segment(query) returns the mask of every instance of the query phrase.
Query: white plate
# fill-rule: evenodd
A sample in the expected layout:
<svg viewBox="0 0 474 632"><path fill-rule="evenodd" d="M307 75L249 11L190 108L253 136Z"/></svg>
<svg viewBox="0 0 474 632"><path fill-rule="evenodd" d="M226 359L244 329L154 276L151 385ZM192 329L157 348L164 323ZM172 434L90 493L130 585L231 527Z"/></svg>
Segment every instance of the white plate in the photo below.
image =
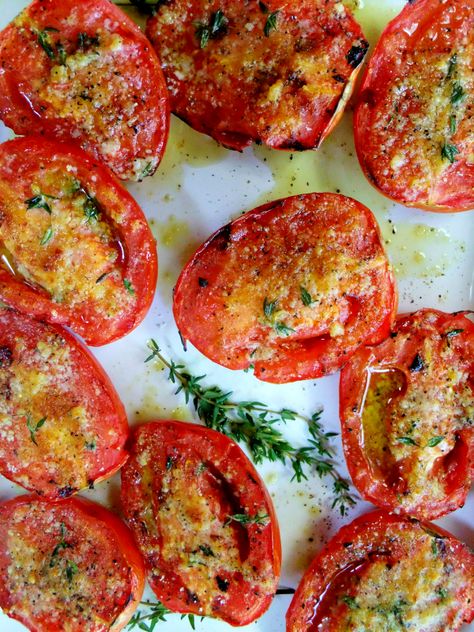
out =
<svg viewBox="0 0 474 632"><path fill-rule="evenodd" d="M160 264L158 290L151 310L144 322L130 335L115 343L93 351L111 377L127 409L131 425L158 418L198 419L166 378L166 372L144 363L149 338L155 338L168 356L186 364L192 374L207 374L206 383L234 391L234 399L265 401L272 408L288 407L309 414L324 405L322 420L328 430L338 431L338 376L288 385L270 385L257 381L251 374L237 373L218 367L191 348L184 353L171 313L172 289L182 267L194 250L209 234L241 213L267 201L288 195L311 191L339 191L364 203L377 215L399 283L401 313L424 307L434 307L447 311L474 308L473 283L474 257L473 235L474 213L438 214L406 209L391 203L372 189L363 176L355 156L352 135L352 114L349 110L336 130L319 151L294 154L253 147L240 154L222 149L212 140L193 131L173 116L167 152L156 176L128 187L142 207L157 239ZM281 527L283 550L282 587L295 587L313 556L340 527L371 507L361 500L344 521L330 508L331 500L326 481L311 475L309 482L291 482L291 469L280 464L267 464L259 468L273 497ZM364 6L356 12L367 36L373 45L384 26L405 4L405 0L364 0ZM466 506L438 523L473 546L474 495L472 491ZM241 629L256 632L284 632L284 618L291 596L278 595L269 611L257 622ZM115 477L86 494L118 511L119 478ZM4 26L27 4L26 0L0 0L0 28ZM165 632L190 631L188 620L181 621L179 615L171 615L155 629ZM291 440L303 444L307 439L303 424L291 422L282 430ZM196 631L222 632L234 629L226 624L207 619L202 622L196 617ZM22 493L20 488L0 476L0 500ZM12 632L26 629L0 613L0 632ZM0 123L0 141L12 136ZM341 454L339 471L347 474ZM474 624L462 629L474 631ZM335 439L340 454L340 441Z"/></svg>

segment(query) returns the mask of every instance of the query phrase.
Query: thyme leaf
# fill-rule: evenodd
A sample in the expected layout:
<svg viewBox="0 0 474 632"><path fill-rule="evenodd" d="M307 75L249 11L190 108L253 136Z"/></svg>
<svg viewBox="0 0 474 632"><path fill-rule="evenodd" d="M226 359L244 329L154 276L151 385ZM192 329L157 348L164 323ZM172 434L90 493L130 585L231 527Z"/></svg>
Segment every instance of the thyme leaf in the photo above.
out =
<svg viewBox="0 0 474 632"><path fill-rule="evenodd" d="M277 20L279 12L279 10L269 13L264 26L264 35L269 38L271 31L278 29L277 28Z"/></svg>
<svg viewBox="0 0 474 632"><path fill-rule="evenodd" d="M444 436L436 436L431 438L430 438L428 442L427 443L427 447L434 447L436 446L444 440Z"/></svg>
<svg viewBox="0 0 474 632"><path fill-rule="evenodd" d="M147 614L143 614L140 610L136 612L127 625L127 629L132 630L137 627L145 632L152 632L156 626L160 621L167 622L166 616L174 613L166 607L159 601L155 603L151 602L145 601L140 604L150 609ZM193 630L195 630L195 614L183 614L180 618L182 619L187 618ZM201 617L201 621L205 618ZM146 620L149 623L145 623Z"/></svg>
<svg viewBox="0 0 474 632"><path fill-rule="evenodd" d="M301 299L302 301L305 306L309 306L314 302L311 295L304 286L300 286Z"/></svg>
<svg viewBox="0 0 474 632"><path fill-rule="evenodd" d="M263 403L256 401L245 401L235 402L231 400L232 392L226 392L217 386L207 387L201 384L206 375L194 376L187 371L185 366L165 359L156 341L152 339L148 344L151 354L146 358L145 363L157 358L168 370L168 379L177 386L176 394L183 392L186 403L192 403L200 420L208 427L218 431L247 446L255 463L260 463L265 460L288 463L292 466L294 473L292 480L299 482L308 478L307 470L311 468L319 477L328 476L333 479L333 498L332 508L337 507L342 516L347 515L349 508L355 505L355 498L351 495L348 482L336 471L335 454L329 440L337 434L332 432L325 432L320 421L322 411L318 411L309 418L289 409L273 410ZM300 419L306 422L311 438L306 446L297 449L287 441L275 424L293 419Z"/></svg>
<svg viewBox="0 0 474 632"><path fill-rule="evenodd" d="M459 149L453 144L446 143L441 146L441 157L444 159L449 160L450 164L451 163L457 162L456 155L460 153Z"/></svg>
<svg viewBox="0 0 474 632"><path fill-rule="evenodd" d="M53 236L53 230L51 226L46 229L41 239L40 244L42 246L46 245L51 239Z"/></svg>
<svg viewBox="0 0 474 632"><path fill-rule="evenodd" d="M239 514L229 515L227 520L225 524L227 525L234 521L240 524L261 524L266 525L269 518L268 514L257 514L253 516L243 513L245 514Z"/></svg>
<svg viewBox="0 0 474 632"><path fill-rule="evenodd" d="M43 426L47 419L47 417L41 418L36 424L32 419L31 415L27 414L27 427L30 433L30 438L33 443L37 446L36 435L39 429Z"/></svg>
<svg viewBox="0 0 474 632"><path fill-rule="evenodd" d="M212 14L209 23L199 22L195 24L195 33L200 45L201 50L206 47L210 39L216 38L219 34L224 33L227 27L228 21L221 9L219 9L214 13Z"/></svg>

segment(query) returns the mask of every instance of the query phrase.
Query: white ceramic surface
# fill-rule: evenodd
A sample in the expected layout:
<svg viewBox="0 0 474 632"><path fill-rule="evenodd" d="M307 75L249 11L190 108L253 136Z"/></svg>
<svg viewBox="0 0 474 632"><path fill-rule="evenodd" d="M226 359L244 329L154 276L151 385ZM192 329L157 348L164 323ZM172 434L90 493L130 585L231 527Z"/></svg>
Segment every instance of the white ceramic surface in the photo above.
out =
<svg viewBox="0 0 474 632"><path fill-rule="evenodd" d="M166 155L156 175L128 188L143 207L157 240L160 266L158 288L153 306L145 321L130 335L115 343L93 351L111 377L127 408L131 425L158 418L197 419L181 395L175 396L173 387L159 367L144 364L149 338L155 338L168 356L186 364L192 374L207 374L206 382L234 391L234 399L256 399L276 408L287 407L309 414L324 405L322 420L327 430L338 431L338 376L288 385L272 385L259 382L249 373L237 373L218 367L191 348L184 352L171 314L172 288L182 267L194 250L210 233L241 213L269 200L306 191L339 191L364 203L377 215L399 283L401 313L424 307L433 307L448 311L474 307L473 277L474 263L474 212L455 214L436 214L402 208L381 197L364 179L355 156L352 137L352 115L350 107L340 125L319 151L293 155L254 147L239 154L218 147L214 141L195 132L174 117ZM307 483L290 482L292 469L278 463L259 466L275 503L281 527L283 550L282 587L295 587L312 557L338 528L371 507L360 501L344 521L331 509L330 482L312 475ZM384 26L405 4L404 0L363 0L357 14L372 45ZM472 492L465 507L439 522L458 537L474 546L474 496ZM258 622L241 629L256 632L284 632L284 618L291 596L278 595L269 611ZM114 477L86 495L118 511L119 477ZM0 0L0 27L4 26L28 3L24 0ZM187 620L181 621L179 615L173 615L155 628L161 632L178 632L191 629ZM296 443L302 444L308 439L303 424L291 421L282 431ZM223 632L234 628L216 621L196 619L196 631ZM22 493L21 489L0 476L0 500ZM0 632L13 632L26 629L0 613ZM339 442L336 437L341 472L346 473ZM0 141L12 136L0 123ZM462 629L474 631L473 624ZM137 19L135 10L127 11Z"/></svg>

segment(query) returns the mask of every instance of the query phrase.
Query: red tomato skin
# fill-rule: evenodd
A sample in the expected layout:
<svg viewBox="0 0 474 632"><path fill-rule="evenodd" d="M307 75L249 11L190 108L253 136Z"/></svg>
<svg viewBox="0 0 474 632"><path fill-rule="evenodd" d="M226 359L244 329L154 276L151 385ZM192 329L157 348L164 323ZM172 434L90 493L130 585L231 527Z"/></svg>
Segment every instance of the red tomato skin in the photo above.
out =
<svg viewBox="0 0 474 632"><path fill-rule="evenodd" d="M371 128L374 116L388 84L396 80L397 59L403 58L406 51L416 44L417 31L415 27L412 44L413 26L421 24L423 28L418 29L423 34L430 24L442 24L450 14L456 17L459 13L458 23L468 19L474 10L474 3L470 0L462 5L454 0L414 0L407 3L399 15L391 21L383 32L366 67L358 93L354 116L355 149L362 169L369 183L387 198L408 207L413 207L432 212L459 212L474 209L474 197L472 193L474 186L474 163L468 159L469 147L465 148L462 153L442 177L434 177L430 190L415 191L411 189L405 178L392 174L390 182L381 178L378 149L384 140L379 137L370 138L374 132ZM441 37L447 39L443 51L455 50L456 46L450 39L457 29L458 24L439 31Z"/></svg>
<svg viewBox="0 0 474 632"><path fill-rule="evenodd" d="M142 557L137 549L130 531L124 523L114 514L101 505L83 498L77 497L60 501L56 503L30 495L22 495L0 504L0 518L22 506L27 506L31 503L41 503L47 506L52 507L59 504L101 524L110 531L111 540L114 539L119 551L123 556L131 571L132 578L130 587L132 597L109 629L113 632L118 632L126 627L141 600L145 585L145 570ZM40 624L36 624L27 617L18 617L8 614L22 623L32 632L58 632L57 626L43 620ZM0 580L0 599L3 608L8 598L8 593ZM83 632L82 628L68 628L69 632ZM0 562L4 554L2 550L0 554Z"/></svg>
<svg viewBox="0 0 474 632"><path fill-rule="evenodd" d="M140 114L134 135L121 138L121 146L118 155L110 157L104 152L96 135L83 129L69 117L56 112L50 113L55 108L40 98L33 86L32 72L35 78L47 76L53 64L39 45L32 48L27 36L21 35L13 22L0 33L0 119L18 135L39 134L62 141L76 143L89 152L97 159L102 160L122 179L136 179L130 167L135 158L148 155L157 159L156 164L143 175L153 175L164 152L169 131L169 107L167 91L159 60L155 52L136 24L122 11L107 0L82 0L79 4L73 0L34 0L25 10L27 16L45 29L57 29L61 34L67 28L70 41L76 41L81 32L95 32L100 28L108 28L105 24L114 24L113 31L135 46L134 51L140 58L136 64L130 59L130 68L125 67L126 59L119 69L130 83L130 91L140 90L140 100L136 99L134 114ZM131 81L137 68L143 77L139 89ZM75 22L72 26L69 17L74 14Z"/></svg>
<svg viewBox="0 0 474 632"><path fill-rule="evenodd" d="M146 315L152 303L157 282L158 264L155 241L142 210L128 192L119 182L108 168L99 163L82 150L70 144L59 143L38 137L24 137L5 142L0 147L0 181L5 177L4 164L13 160L19 174L35 169L41 164L52 166L67 162L77 166L82 181L98 191L98 198L109 221L111 211L122 216L121 224L114 223L124 252L123 277L129 281L134 290L136 304L132 310L120 317L105 323L92 304L85 304L79 308L71 309L66 305L53 302L47 293L27 283L0 266L0 298L8 305L39 320L70 327L77 334L81 336L88 345L99 346L113 342L129 333L139 325ZM21 185L21 175L17 181Z"/></svg>
<svg viewBox="0 0 474 632"><path fill-rule="evenodd" d="M156 14L148 19L146 33L162 60L169 91L172 111L195 130L207 134L229 149L241 151L254 142L262 142L275 149L293 151L317 149L338 123L350 98L368 46L361 28L348 9L338 13L333 0L296 0L286 6L271 0L265 3L265 9L255 1L242 5L234 0L206 3L201 0L174 0L158 7ZM204 47L199 44L198 25L210 20L217 11L222 11L227 26L217 37L211 36ZM325 52L327 67L318 70L319 80L300 68L306 64L308 51L319 60ZM266 94L282 84L283 95L275 100ZM272 15L277 18L275 28L265 34L267 18ZM191 67L189 74L180 65L182 55L190 59ZM182 16L179 35L170 15L175 19ZM261 60L266 60L260 73L254 73L253 67L258 68ZM318 88L329 76L331 80L318 92ZM351 57L355 50L357 60Z"/></svg>
<svg viewBox="0 0 474 632"><path fill-rule="evenodd" d="M36 321L29 317L10 310L0 310L0 347L9 346L9 341L20 334L33 342L43 341L47 335L56 334L65 341L65 345L74 356L74 362L77 371L81 370L84 381L84 391L77 398L78 403L86 397L91 401L96 400L97 420L113 419L118 436L117 440L104 449L99 449L95 465L91 464L89 486L109 478L122 467L129 457L125 447L129 432L128 420L125 409L110 379L100 364L84 345L65 329ZM65 497L63 491L50 481L51 472L45 469L41 478L33 479L28 485L16 478L23 474L29 475L33 472L32 463L23 466L17 463L14 476L9 470L7 460L0 459L0 470L2 475L12 481L50 501L58 500ZM95 394L96 389L100 390L100 395ZM75 493L81 490L75 489L70 492Z"/></svg>
<svg viewBox="0 0 474 632"><path fill-rule="evenodd" d="M266 561L271 561L273 590L270 594L263 595L259 588L258 579L253 582L231 577L226 597L216 595L211 616L221 619L234 626L247 625L262 615L269 607L277 587L281 564L281 547L279 527L271 499L256 470L235 442L218 432L195 424L176 421L150 422L137 428L131 439L131 458L121 472L122 484L121 495L123 511L138 546L144 556L150 585L160 601L173 612L203 614L199 604L191 602L187 596L189 592L179 573L179 568L167 565L158 550L163 543L160 534L148 537L146 524L141 517L141 470L136 464L141 455L137 445L142 435L149 445L157 444L153 473L155 477L150 484L154 494L159 495L161 487L156 479L167 468L166 449L172 445L176 451L187 449L199 454L205 463L211 462L210 468L218 470L225 480L225 489L232 489L236 496L241 493L238 501L241 507L265 506L268 522L264 526L252 524L247 525L250 547L249 555L255 568L263 568ZM159 499L153 497L154 510L158 511ZM249 481L246 488L240 484L243 480ZM158 560L158 568L154 567L153 560Z"/></svg>
<svg viewBox="0 0 474 632"><path fill-rule="evenodd" d="M399 513L406 513L421 520L437 519L463 506L470 489L474 473L474 429L466 428L456 433L456 461L449 465L449 475L450 489L442 499L423 500L412 504L408 510L401 505L397 498L397 488L377 473L367 456L364 447L363 429L360 412L366 389L365 375L368 367L375 365L380 358L384 359L384 348L390 355L390 338L375 346L367 346L358 350L341 372L340 385L340 414L343 445L346 463L353 482L363 498L379 507ZM394 332L410 331L412 321L422 322L426 316L434 315L437 329L442 330L464 329L466 333L465 356L472 357L474 345L474 326L463 311L452 315L431 309L425 309L410 315L399 316L394 327ZM394 366L409 375L408 364L404 359L396 357L393 362L388 361L385 366ZM407 344L413 356L419 347L417 340L418 333L414 331L412 340L408 338Z"/></svg>
<svg viewBox="0 0 474 632"><path fill-rule="evenodd" d="M322 193L313 193L280 199L254 209L215 232L194 254L181 273L174 290L173 312L176 323L183 337L188 340L203 354L215 362L232 369L246 369L253 365L254 376L263 381L281 383L317 378L337 372L348 360L360 344L375 344L385 339L389 332L397 311L398 297L396 282L391 268L387 262L383 273L371 285L381 288L376 298L381 302L374 307L366 296L362 295L355 323L347 336L342 336L342 341L325 333L314 335L304 331L300 337L291 335L274 343L279 353L276 359L264 360L257 359L246 352L244 339L240 341L241 347L230 353L234 341L226 341L226 348L219 346L214 332L223 324L216 318L220 306L213 297L207 298L206 292L212 284L221 284L221 275L227 266L219 261L222 254L235 242L242 241L242 249L258 239L254 236L262 225L271 233L272 223L278 218L282 221L300 223L306 228L295 209L300 202L314 211L315 223L310 229L324 231L331 225L327 218L330 212L342 235L345 222L355 216L360 220L361 227L360 234L352 240L365 243L359 246L361 254L367 248L384 256L380 231L375 219L370 210L355 200L341 195ZM343 243L330 247L352 252L349 235ZM201 287L200 276L209 278L209 287ZM242 258L240 273L253 257ZM326 215L318 214L318 207L327 204ZM263 343L267 343L261 331L257 333ZM373 319L374 310L377 314L377 321Z"/></svg>
<svg viewBox="0 0 474 632"><path fill-rule="evenodd" d="M366 554L377 550L378 540L384 545L383 538L385 531L393 525L398 526L401 530L426 529L444 538L454 563L465 569L467 578L472 577L474 573L474 555L466 545L438 526L431 523L420 523L416 520L401 516L381 510L376 510L358 517L349 524L342 527L338 532L315 557L304 575L296 591L286 615L286 632L314 632L310 622L314 615L318 603L323 597L330 583L340 575L342 569L357 562L367 561L362 554L352 561L348 554L347 543L351 543L359 536L365 539L367 546ZM471 598L471 603L463 614L463 622L470 623L474 617L474 605ZM473 589L465 586L466 592Z"/></svg>

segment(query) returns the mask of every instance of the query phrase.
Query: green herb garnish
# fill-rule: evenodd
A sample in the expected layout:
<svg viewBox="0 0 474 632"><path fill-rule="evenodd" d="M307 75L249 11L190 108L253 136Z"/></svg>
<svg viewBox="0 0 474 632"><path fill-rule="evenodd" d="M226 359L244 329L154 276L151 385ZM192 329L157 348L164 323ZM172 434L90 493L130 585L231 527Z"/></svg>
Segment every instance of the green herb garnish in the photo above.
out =
<svg viewBox="0 0 474 632"><path fill-rule="evenodd" d="M348 595L344 595L343 597L342 595L342 600L350 609L354 610L359 608L355 599L355 598L352 597Z"/></svg>
<svg viewBox="0 0 474 632"><path fill-rule="evenodd" d="M270 301L269 301L267 297L264 298L263 307L263 312L266 318L270 319L273 315L277 307L278 300Z"/></svg>
<svg viewBox="0 0 474 632"><path fill-rule="evenodd" d="M456 162L456 155L460 153L459 149L453 144L446 143L441 146L441 157L444 159L449 160L450 164Z"/></svg>
<svg viewBox="0 0 474 632"><path fill-rule="evenodd" d="M449 119L449 126L451 134L455 134L457 127L457 123L456 116L453 114L452 114Z"/></svg>
<svg viewBox="0 0 474 632"><path fill-rule="evenodd" d="M27 206L28 211L33 208L37 208L44 209L47 213L51 215L52 211L50 206L46 199L57 199L55 197L41 193L40 193L24 201Z"/></svg>
<svg viewBox="0 0 474 632"><path fill-rule="evenodd" d="M36 434L41 427L43 426L47 419L47 417L41 418L36 424L32 419L32 418L28 413L27 418L27 427L30 433L30 438L32 442L36 445L38 445L36 439Z"/></svg>
<svg viewBox="0 0 474 632"><path fill-rule="evenodd" d="M56 56L56 53L50 41L49 32L58 32L58 30L54 28L50 27L46 27L43 31L36 31L38 42L41 46L47 55L51 60L54 60Z"/></svg>
<svg viewBox="0 0 474 632"><path fill-rule="evenodd" d="M86 191L83 188L83 192L86 197L83 206L85 216L87 219L87 223L93 220L95 221L99 220L100 216L100 211L97 200Z"/></svg>
<svg viewBox="0 0 474 632"><path fill-rule="evenodd" d="M457 64L457 55L456 53L451 56L451 57L448 62L447 79L451 78L453 74Z"/></svg>
<svg viewBox="0 0 474 632"><path fill-rule="evenodd" d="M226 30L228 21L220 8L214 13L212 14L209 23L200 22L196 24L195 31L196 36L200 44L201 49L205 48L210 40L215 38Z"/></svg>
<svg viewBox="0 0 474 632"><path fill-rule="evenodd" d="M288 336L296 330L288 326L282 321L276 321L275 318L277 310L278 303L278 299L271 301L265 296L263 304L263 312L265 317L269 322L268 324L280 335Z"/></svg>
<svg viewBox="0 0 474 632"><path fill-rule="evenodd" d="M71 583L74 576L78 571L78 567L76 563L72 561L68 560L66 560L66 576L69 582L70 583Z"/></svg>
<svg viewBox="0 0 474 632"><path fill-rule="evenodd" d="M405 445L417 446L418 445L412 438L405 436L400 436L402 437L397 437L397 442L398 442Z"/></svg>
<svg viewBox="0 0 474 632"><path fill-rule="evenodd" d="M40 245L45 245L50 241L53 236L53 230L51 226L46 229L46 230L43 235L40 242Z"/></svg>
<svg viewBox="0 0 474 632"><path fill-rule="evenodd" d="M191 400L199 418L205 425L231 437L236 441L245 443L255 463L260 463L265 460L287 462L292 466L294 473L292 480L300 481L307 478L305 469L311 466L319 477L327 475L333 479L333 498L332 508L338 507L341 515L345 516L355 501L349 491L349 485L336 470L334 459L335 453L328 441L337 434L332 432L325 432L320 422L322 411L318 411L310 419L289 409L272 410L261 402L249 401L233 402L230 398L232 393L223 391L219 386L207 387L200 384L206 375L192 376L184 366L168 360L162 355L156 341L152 340L147 344L152 353L144 360L148 362L156 358L167 367L169 380L178 386L176 393L184 392L186 404ZM289 443L274 424L285 421L299 419L306 421L311 439L306 447L296 448Z"/></svg>
<svg viewBox="0 0 474 632"><path fill-rule="evenodd" d="M56 564L56 557L60 550L64 549L71 548L71 545L65 541L66 533L66 526L62 521L60 524L60 533L61 539L55 547L52 552L49 566L52 567Z"/></svg>
<svg viewBox="0 0 474 632"><path fill-rule="evenodd" d="M275 322L274 324L274 328L275 330L278 334L287 336L291 334L291 333L296 331L292 328L287 326L284 322Z"/></svg>
<svg viewBox="0 0 474 632"><path fill-rule="evenodd" d="M314 302L312 298L310 293L307 290L307 289L302 286L300 286L301 298L302 301L305 306L309 306Z"/></svg>
<svg viewBox="0 0 474 632"><path fill-rule="evenodd" d="M269 518L268 514L257 514L253 516L246 514L235 514L229 515L225 524L228 525L233 521L243 525L250 524L259 524L267 525Z"/></svg>
<svg viewBox="0 0 474 632"><path fill-rule="evenodd" d="M173 615L174 613L167 608L160 602L153 603L145 601L140 604L150 609L148 613L144 615L138 610L131 619L127 626L130 631L136 627L145 632L152 632L160 621L166 622L166 615ZM185 614L180 616L181 620L187 617L192 629L195 630L195 615L191 614ZM200 621L204 620L203 616ZM148 620L148 624L144 622Z"/></svg>
<svg viewBox="0 0 474 632"><path fill-rule="evenodd" d="M454 337L460 334L465 330L463 329L454 329L452 330L451 330L446 333L446 337L449 339Z"/></svg>
<svg viewBox="0 0 474 632"><path fill-rule="evenodd" d="M272 30L276 30L277 28L277 19L279 12L278 10L268 14L264 27L264 36L269 37Z"/></svg>
<svg viewBox="0 0 474 632"><path fill-rule="evenodd" d="M445 437L443 436L437 436L430 438L428 442L427 443L427 447L434 447L436 446L443 441Z"/></svg>
<svg viewBox="0 0 474 632"><path fill-rule="evenodd" d="M454 82L452 87L451 100L450 98L451 103L455 105L459 103L465 96L465 92L460 82Z"/></svg>
<svg viewBox="0 0 474 632"><path fill-rule="evenodd" d="M129 294L134 295L135 295L135 291L131 283L128 279L123 279L123 282L124 286L129 293Z"/></svg>

